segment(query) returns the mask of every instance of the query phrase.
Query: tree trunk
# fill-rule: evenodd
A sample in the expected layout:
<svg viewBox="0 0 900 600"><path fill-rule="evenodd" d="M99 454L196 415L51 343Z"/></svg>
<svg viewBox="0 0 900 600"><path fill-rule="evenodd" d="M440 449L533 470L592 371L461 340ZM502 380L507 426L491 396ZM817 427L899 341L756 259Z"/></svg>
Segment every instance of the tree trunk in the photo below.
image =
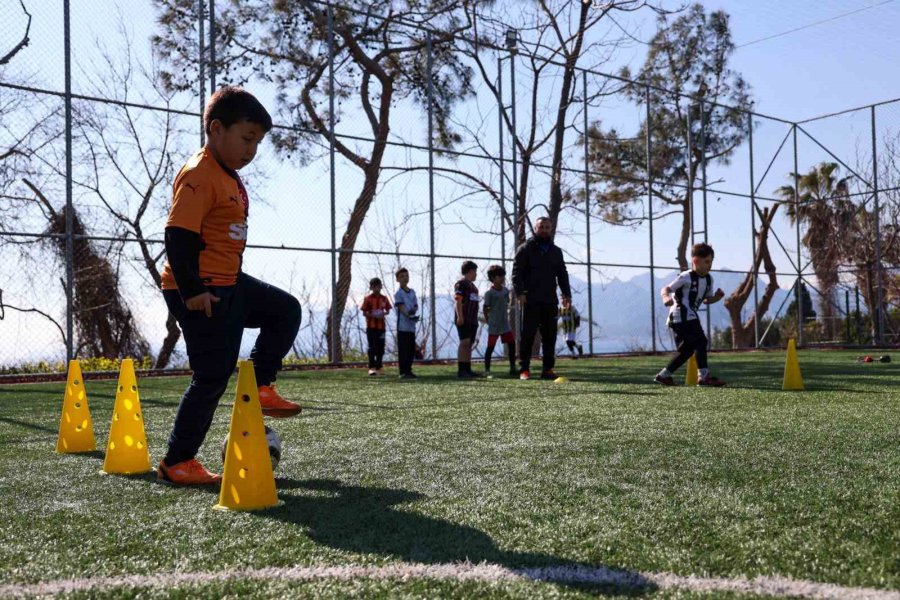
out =
<svg viewBox="0 0 900 600"><path fill-rule="evenodd" d="M167 334L160 349L154 368L158 369L162 369L167 367L170 361L176 345L180 338L181 332L173 315L169 313L166 320L166 324Z"/></svg>
<svg viewBox="0 0 900 600"><path fill-rule="evenodd" d="M757 248L752 267L736 290L723 302L730 315L732 330L732 348L752 348L755 344L755 330L757 321L767 312L773 296L778 289L777 276L777 271L768 249L768 236L778 205L766 209L758 213L761 219L760 229L756 232L757 240ZM746 322L742 322L742 311L756 284L756 279L761 263L764 267L768 278L768 283L759 304Z"/></svg>
<svg viewBox="0 0 900 600"><path fill-rule="evenodd" d="M554 148L552 160L549 214L555 232L563 201L562 192L562 170L564 143L566 128L566 120L575 73L575 67L581 53L588 13L591 7L591 3L582 1L580 11L579 24L574 47L571 53L567 53L562 85L559 98L554 134Z"/></svg>
<svg viewBox="0 0 900 600"><path fill-rule="evenodd" d="M361 192L356 201L345 231L342 238L338 260L338 273L335 294L326 322L326 338L329 355L335 362L343 362L343 346L340 336L340 327L352 282L353 251L368 211L374 199L380 170L381 153L377 153L377 162L370 163L365 170L365 181ZM332 335L333 327L337 327L336 335Z"/></svg>

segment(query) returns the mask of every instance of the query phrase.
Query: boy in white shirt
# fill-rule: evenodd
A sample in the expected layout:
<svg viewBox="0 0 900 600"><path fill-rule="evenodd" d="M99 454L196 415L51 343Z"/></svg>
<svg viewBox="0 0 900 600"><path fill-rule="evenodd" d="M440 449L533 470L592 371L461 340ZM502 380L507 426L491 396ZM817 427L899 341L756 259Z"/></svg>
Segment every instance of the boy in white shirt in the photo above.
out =
<svg viewBox="0 0 900 600"><path fill-rule="evenodd" d="M701 304L712 304L721 300L725 293L719 288L713 293L713 284L710 272L714 258L714 251L706 242L692 246L692 269L681 273L675 280L661 290L662 298L665 305L671 307L667 325L673 330L678 353L663 370L656 375L655 381L663 385L670 386L676 385L672 374L695 354L699 371L699 385L718 387L725 386L725 382L710 375L707 362L708 340L701 326L698 314Z"/></svg>

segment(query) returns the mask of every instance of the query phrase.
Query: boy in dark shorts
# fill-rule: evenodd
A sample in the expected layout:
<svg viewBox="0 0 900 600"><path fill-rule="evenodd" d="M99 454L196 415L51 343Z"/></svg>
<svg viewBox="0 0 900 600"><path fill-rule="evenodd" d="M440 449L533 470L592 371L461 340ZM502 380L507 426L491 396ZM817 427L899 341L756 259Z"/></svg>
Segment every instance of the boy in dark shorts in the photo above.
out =
<svg viewBox="0 0 900 600"><path fill-rule="evenodd" d="M471 367L471 356L473 344L478 330L478 316L479 294L477 288L473 283L477 276L477 265L472 261L465 261L461 267L462 278L455 284L454 293L456 308L455 312L456 316L455 323L459 337L458 358L458 377L463 379L477 377Z"/></svg>
<svg viewBox="0 0 900 600"><path fill-rule="evenodd" d="M392 307L389 299L381 293L382 289L382 282L378 277L370 279L370 294L366 296L361 306L361 310L366 319L366 330L368 345L368 375L371 377L384 374L383 369L383 356L385 351L386 331L386 317Z"/></svg>
<svg viewBox="0 0 900 600"><path fill-rule="evenodd" d="M669 327L673 330L678 353L663 370L656 375L655 381L663 385L670 386L676 385L672 374L695 354L699 371L698 385L717 387L724 386L725 382L710 375L707 362L708 341L700 323L698 312L702 304L712 304L724 298L724 293L720 288L713 292L713 281L710 272L714 258L714 251L706 242L692 246L692 269L681 273L673 282L663 288L661 292L664 305L671 307L668 322Z"/></svg>
<svg viewBox="0 0 900 600"><path fill-rule="evenodd" d="M395 277L400 287L396 292L394 298L394 304L397 309L397 349L400 378L406 380L413 380L418 378L413 372L412 367L416 350L416 331L419 318L417 297L415 291L409 287L409 271L405 268L401 268L396 271Z"/></svg>
<svg viewBox="0 0 900 600"><path fill-rule="evenodd" d="M272 126L271 116L254 96L239 87L224 86L211 96L204 111L204 125L209 141L184 165L174 181L172 206L165 228L166 263L162 277L162 292L170 312L177 320L183 333L193 379L182 397L168 442L168 452L159 466L157 478L178 485L219 483L221 476L207 471L195 458L210 426L219 401L237 364L244 327L261 330L250 356L253 361L263 414L274 417L289 417L298 414L302 407L281 397L274 387L274 379L299 330L302 307L292 295L241 272L242 258L246 243L249 198L237 171L253 161L258 145Z"/></svg>
<svg viewBox="0 0 900 600"><path fill-rule="evenodd" d="M507 346L510 369L510 376L517 378L519 374L516 365L516 358L515 337L509 322L509 308L510 290L505 287L505 269L499 265L492 265L487 272L488 278L492 285L484 296L484 317L488 327L488 341L485 353L485 376L490 377L492 356L498 339Z"/></svg>

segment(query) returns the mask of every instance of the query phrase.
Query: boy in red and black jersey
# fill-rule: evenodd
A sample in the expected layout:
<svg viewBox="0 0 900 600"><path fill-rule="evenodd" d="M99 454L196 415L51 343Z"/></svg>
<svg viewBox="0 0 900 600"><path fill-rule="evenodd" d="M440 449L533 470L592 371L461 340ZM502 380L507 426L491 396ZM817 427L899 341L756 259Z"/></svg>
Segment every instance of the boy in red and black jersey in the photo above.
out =
<svg viewBox="0 0 900 600"><path fill-rule="evenodd" d="M464 378L478 377L471 369L471 354L478 328L479 293L473 282L477 276L477 265L472 261L465 261L462 265L461 271L463 276L455 285L454 292L456 307L456 325L459 337L458 358L458 378Z"/></svg>
<svg viewBox="0 0 900 600"><path fill-rule="evenodd" d="M369 376L383 375L383 358L385 351L386 329L386 317L392 307L389 299L381 293L382 289L382 281L377 277L370 280L370 294L366 296L361 306L361 310L366 319L366 330L368 345L368 372Z"/></svg>
<svg viewBox="0 0 900 600"><path fill-rule="evenodd" d="M205 108L204 124L208 139L206 146L194 155L180 171L173 186L173 201L165 229L166 262L161 285L169 311L177 320L183 333L193 378L182 398L168 442L168 452L159 466L158 478L174 484L202 484L219 482L222 477L206 470L195 458L209 428L217 405L237 362L244 328L260 328L260 333L249 358L253 359L263 413L269 416L286 417L300 413L300 406L281 397L272 385L295 338L301 322L301 306L292 295L247 275L241 269L243 252L246 245L249 197L237 171L253 161L258 145L273 125L270 115L255 97L241 88L225 86L212 95Z"/></svg>

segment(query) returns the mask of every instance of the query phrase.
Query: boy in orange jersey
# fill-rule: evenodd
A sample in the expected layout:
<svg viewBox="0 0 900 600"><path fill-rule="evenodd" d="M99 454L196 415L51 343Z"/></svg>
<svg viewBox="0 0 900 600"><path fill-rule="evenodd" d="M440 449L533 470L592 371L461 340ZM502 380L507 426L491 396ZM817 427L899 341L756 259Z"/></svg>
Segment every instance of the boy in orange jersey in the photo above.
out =
<svg viewBox="0 0 900 600"><path fill-rule="evenodd" d="M368 375L372 377L378 375L383 375L383 358L385 351L386 329L386 317L392 307L389 299L381 293L382 289L382 281L377 277L370 280L370 294L366 296L361 306L361 310L366 319L366 330L368 345Z"/></svg>
<svg viewBox="0 0 900 600"><path fill-rule="evenodd" d="M244 327L261 330L250 356L253 360L263 413L273 417L288 417L300 413L300 406L281 397L272 384L297 334L302 317L299 302L288 293L242 273L241 266L246 241L249 198L237 171L254 160L258 145L272 126L271 116L254 96L239 87L225 86L210 97L204 112L204 125L208 138L206 145L190 159L177 175L173 188L173 202L165 228L166 263L162 277L163 297L183 332L193 379L182 397L168 442L168 451L157 472L158 479L180 485L217 483L222 477L205 469L195 458L209 428L218 403L236 366Z"/></svg>

